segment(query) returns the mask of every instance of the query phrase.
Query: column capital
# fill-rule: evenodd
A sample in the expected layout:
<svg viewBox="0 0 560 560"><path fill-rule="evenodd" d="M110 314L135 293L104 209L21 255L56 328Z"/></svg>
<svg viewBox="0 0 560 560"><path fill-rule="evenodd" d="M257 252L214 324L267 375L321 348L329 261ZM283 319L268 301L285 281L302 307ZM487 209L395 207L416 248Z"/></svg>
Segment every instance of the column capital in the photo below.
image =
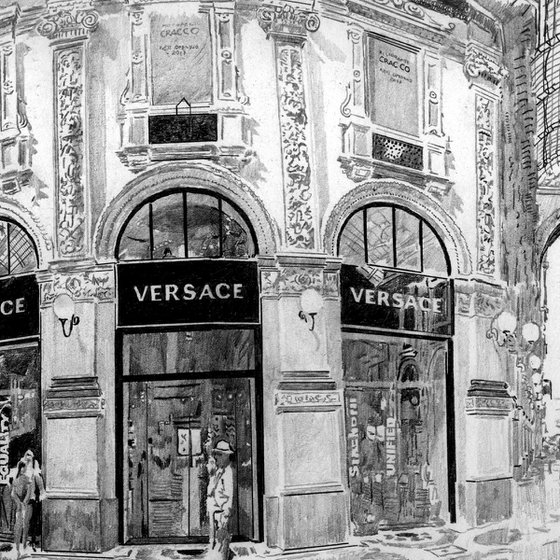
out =
<svg viewBox="0 0 560 560"><path fill-rule="evenodd" d="M97 28L99 20L99 15L97 11L93 9L93 0L47 0L47 12L37 26L38 33L50 39L85 39Z"/></svg>
<svg viewBox="0 0 560 560"><path fill-rule="evenodd" d="M302 43L305 41L308 32L316 32L321 24L318 15L314 12L308 9L311 6L305 6L298 3L286 2L278 4L267 4L259 8L257 13L258 19L260 25L266 33L268 38L272 36L289 42Z"/></svg>

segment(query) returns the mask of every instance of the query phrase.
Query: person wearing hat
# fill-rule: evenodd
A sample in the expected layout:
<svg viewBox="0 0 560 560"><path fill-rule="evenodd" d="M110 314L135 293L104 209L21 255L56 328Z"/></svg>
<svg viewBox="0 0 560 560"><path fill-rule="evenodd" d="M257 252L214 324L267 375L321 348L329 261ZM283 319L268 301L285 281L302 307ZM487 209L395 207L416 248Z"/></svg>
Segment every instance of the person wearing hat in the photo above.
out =
<svg viewBox="0 0 560 560"><path fill-rule="evenodd" d="M216 466L210 465L214 462L209 459L209 470L210 478L207 496L207 505L210 527L210 551L209 558L217 560L228 560L231 537L229 522L231 516L233 501L233 470L231 464L232 456L234 452L228 441L220 440L215 444L212 454Z"/></svg>

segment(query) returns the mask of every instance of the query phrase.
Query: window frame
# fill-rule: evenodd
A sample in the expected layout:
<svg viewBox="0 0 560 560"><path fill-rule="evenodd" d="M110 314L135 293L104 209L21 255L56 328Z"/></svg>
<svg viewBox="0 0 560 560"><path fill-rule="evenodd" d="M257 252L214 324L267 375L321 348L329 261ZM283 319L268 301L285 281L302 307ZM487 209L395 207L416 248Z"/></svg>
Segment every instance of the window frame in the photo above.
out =
<svg viewBox="0 0 560 560"><path fill-rule="evenodd" d="M258 254L258 243L254 228L243 210L234 202L218 193L207 190L182 187L163 191L141 201L129 214L120 229L115 246L114 255L118 263L166 260L216 259L225 258L238 260L251 259ZM188 222L187 217L189 193L199 195L208 196L216 199L218 204L217 208L220 218L218 223L219 239L219 251L217 256L197 257L188 257ZM182 194L182 211L183 215L182 224L185 243L185 257L168 257L162 258L154 257L154 246L153 223L152 204L157 200L174 194ZM254 255L248 254L244 257L223 257L223 202L231 206L243 220L248 233L251 237L254 248ZM149 258L123 259L119 257L122 239L130 223L140 210L149 204L148 224L149 232L150 254Z"/></svg>
<svg viewBox="0 0 560 560"><path fill-rule="evenodd" d="M372 203L361 207L348 215L340 229L337 240L337 256L344 258L346 256L340 253L341 238L349 221L361 212L362 213L363 227L362 231L363 239L364 259L363 264L407 273L426 274L424 263L424 228L427 227L438 241L445 260L445 271L439 271L435 274L429 270L428 274L433 275L445 274L447 277L451 276L451 262L448 253L441 237L435 229L420 215L401 205L386 203ZM396 211L399 210L418 219L419 223L418 239L420 268L417 270L395 266L379 265L369 260L367 221L367 211L373 208L387 208L391 210L392 230L392 259L393 265L397 264L397 242Z"/></svg>
<svg viewBox="0 0 560 560"><path fill-rule="evenodd" d="M5 278L11 276L16 276L35 272L39 266L39 260L37 246L34 240L24 227L11 218L1 217L0 222L7 224L7 274L0 273L0 278ZM33 268L29 270L13 273L12 270L13 266L12 265L13 261L11 257L12 249L10 242L10 226L14 226L20 230L27 240L32 248L35 261Z"/></svg>

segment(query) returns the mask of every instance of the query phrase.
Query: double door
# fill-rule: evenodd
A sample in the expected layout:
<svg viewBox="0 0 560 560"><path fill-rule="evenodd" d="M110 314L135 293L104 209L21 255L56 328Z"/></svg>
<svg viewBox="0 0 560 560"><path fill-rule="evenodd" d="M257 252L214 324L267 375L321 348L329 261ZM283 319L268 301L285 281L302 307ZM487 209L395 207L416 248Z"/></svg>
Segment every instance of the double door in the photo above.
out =
<svg viewBox="0 0 560 560"><path fill-rule="evenodd" d="M254 380L250 378L218 378L140 381L128 381L123 386L124 438L124 524L126 541L140 541L154 539L206 540L209 534L209 522L206 505L209 478L208 463L213 448L219 440L228 442L233 450L232 463L234 474L233 504L231 528L235 536L245 539L254 539L257 514L254 431L255 424L254 397Z"/></svg>

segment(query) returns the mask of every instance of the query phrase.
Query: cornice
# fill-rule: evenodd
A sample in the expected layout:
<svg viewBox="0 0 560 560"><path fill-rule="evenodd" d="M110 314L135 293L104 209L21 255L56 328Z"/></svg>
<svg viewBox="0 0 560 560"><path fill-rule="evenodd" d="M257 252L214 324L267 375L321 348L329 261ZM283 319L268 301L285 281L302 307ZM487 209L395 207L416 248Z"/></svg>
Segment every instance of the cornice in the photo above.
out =
<svg viewBox="0 0 560 560"><path fill-rule="evenodd" d="M4 8L0 8L0 37L11 31L13 35L19 16L20 18L21 10L17 4L11 4L13 5Z"/></svg>
<svg viewBox="0 0 560 560"><path fill-rule="evenodd" d="M309 32L315 32L319 28L320 22L319 17L312 11L308 10L304 7L290 3L283 3L281 4L267 4L258 8L257 13L257 17L260 25L267 35L267 37L273 36L282 38L291 42L304 40Z"/></svg>

